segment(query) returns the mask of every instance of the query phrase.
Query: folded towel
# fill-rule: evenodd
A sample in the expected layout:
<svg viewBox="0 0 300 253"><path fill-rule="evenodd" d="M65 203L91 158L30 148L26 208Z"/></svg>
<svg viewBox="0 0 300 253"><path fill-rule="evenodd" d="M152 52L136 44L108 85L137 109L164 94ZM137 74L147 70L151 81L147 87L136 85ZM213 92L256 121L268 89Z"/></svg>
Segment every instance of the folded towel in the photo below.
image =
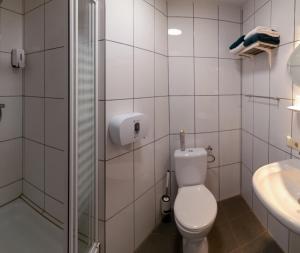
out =
<svg viewBox="0 0 300 253"><path fill-rule="evenodd" d="M274 37L264 34L255 34L253 35L244 41L244 46L246 47L258 41L267 43L276 45L280 44L280 37Z"/></svg>
<svg viewBox="0 0 300 253"><path fill-rule="evenodd" d="M280 36L279 32L276 31L269 27L267 27L259 26L255 28L246 35L244 39L246 40L247 39L256 34L264 34L274 37L278 37Z"/></svg>
<svg viewBox="0 0 300 253"><path fill-rule="evenodd" d="M242 36L229 47L230 51L231 50L237 47L243 43L244 41L244 39L245 35Z"/></svg>
<svg viewBox="0 0 300 253"><path fill-rule="evenodd" d="M231 53L235 55L236 55L242 51L244 48L245 50L245 47L243 43L240 44L240 45L235 48L231 49L230 52Z"/></svg>

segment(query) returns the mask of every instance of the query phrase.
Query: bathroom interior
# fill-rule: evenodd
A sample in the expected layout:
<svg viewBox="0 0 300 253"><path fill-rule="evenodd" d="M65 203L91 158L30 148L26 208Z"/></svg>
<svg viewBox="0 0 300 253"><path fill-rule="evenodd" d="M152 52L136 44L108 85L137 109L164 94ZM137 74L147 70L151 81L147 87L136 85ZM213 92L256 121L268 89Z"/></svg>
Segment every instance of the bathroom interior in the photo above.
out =
<svg viewBox="0 0 300 253"><path fill-rule="evenodd" d="M300 253L300 45L300 0L0 0L0 253L7 253L214 253Z"/></svg>

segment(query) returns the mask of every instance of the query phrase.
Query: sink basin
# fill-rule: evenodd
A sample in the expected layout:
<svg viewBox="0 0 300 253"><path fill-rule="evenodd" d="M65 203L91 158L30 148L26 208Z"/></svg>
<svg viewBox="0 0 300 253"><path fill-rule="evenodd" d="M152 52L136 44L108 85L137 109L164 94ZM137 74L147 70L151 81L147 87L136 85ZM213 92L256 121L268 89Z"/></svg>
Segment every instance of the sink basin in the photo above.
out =
<svg viewBox="0 0 300 253"><path fill-rule="evenodd" d="M291 159L266 165L258 169L253 176L253 185L256 195L269 211L275 217L283 224L296 233L300 233L300 160Z"/></svg>

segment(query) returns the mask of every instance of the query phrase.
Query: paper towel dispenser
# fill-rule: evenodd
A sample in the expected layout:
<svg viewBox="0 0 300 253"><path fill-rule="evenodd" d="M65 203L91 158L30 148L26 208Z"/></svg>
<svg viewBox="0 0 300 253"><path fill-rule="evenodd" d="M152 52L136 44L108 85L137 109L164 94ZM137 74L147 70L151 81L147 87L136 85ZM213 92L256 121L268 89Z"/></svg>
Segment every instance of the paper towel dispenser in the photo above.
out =
<svg viewBox="0 0 300 253"><path fill-rule="evenodd" d="M143 113L139 113L133 112L135 113L129 113L118 115L112 118L109 124L109 133L112 140L115 144L123 146L137 141L142 139L146 137L148 130L148 126L147 117Z"/></svg>

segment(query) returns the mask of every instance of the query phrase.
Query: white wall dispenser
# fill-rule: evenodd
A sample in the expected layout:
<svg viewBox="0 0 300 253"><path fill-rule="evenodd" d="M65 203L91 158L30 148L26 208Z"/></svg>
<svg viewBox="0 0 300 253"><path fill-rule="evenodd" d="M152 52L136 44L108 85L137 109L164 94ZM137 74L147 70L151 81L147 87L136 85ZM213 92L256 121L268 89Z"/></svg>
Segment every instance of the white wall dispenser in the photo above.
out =
<svg viewBox="0 0 300 253"><path fill-rule="evenodd" d="M142 113L138 113L134 112L135 113L129 113L118 115L112 118L109 124L109 133L112 140L115 144L123 146L137 141L142 139L146 137L148 130L148 121L146 116Z"/></svg>
<svg viewBox="0 0 300 253"><path fill-rule="evenodd" d="M24 68L25 66L25 53L23 49L12 49L11 54L11 64L13 68Z"/></svg>

